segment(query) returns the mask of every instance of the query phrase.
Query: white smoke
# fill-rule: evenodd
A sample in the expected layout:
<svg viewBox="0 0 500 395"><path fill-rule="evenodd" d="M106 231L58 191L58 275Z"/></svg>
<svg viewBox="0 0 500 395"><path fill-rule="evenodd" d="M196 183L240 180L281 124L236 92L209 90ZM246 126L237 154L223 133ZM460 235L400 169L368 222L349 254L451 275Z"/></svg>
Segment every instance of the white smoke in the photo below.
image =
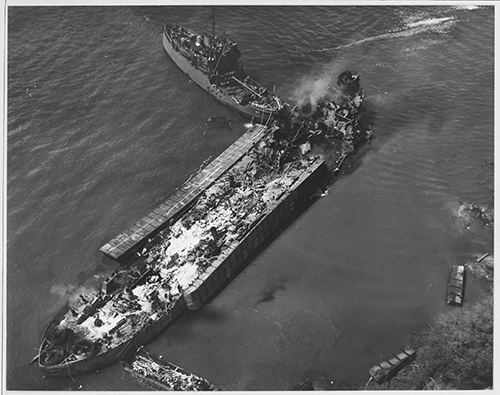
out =
<svg viewBox="0 0 500 395"><path fill-rule="evenodd" d="M333 81L332 76L324 74L320 76L315 78L310 76L303 77L296 88L293 94L293 98L297 105L301 107L307 104L314 106L329 93L329 88Z"/></svg>
<svg viewBox="0 0 500 395"><path fill-rule="evenodd" d="M297 106L301 107L308 104L313 108L322 100L335 95L334 89L337 85L336 79L341 72L345 71L348 63L347 61L335 59L336 60L324 66L322 70L319 73L302 77L296 86L292 95L292 100Z"/></svg>
<svg viewBox="0 0 500 395"><path fill-rule="evenodd" d="M92 295L96 294L96 290L82 286L58 284L52 286L50 292L52 294L59 296L63 301L68 302L72 305L76 304L80 304L81 302L79 295L83 294L88 299L88 295Z"/></svg>

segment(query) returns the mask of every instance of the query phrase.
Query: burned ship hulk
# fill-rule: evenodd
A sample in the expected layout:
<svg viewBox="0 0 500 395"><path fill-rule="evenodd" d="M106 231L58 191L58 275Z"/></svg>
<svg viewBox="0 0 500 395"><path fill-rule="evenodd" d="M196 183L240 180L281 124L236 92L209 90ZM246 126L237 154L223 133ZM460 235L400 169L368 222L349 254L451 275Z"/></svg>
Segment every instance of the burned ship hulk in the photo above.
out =
<svg viewBox="0 0 500 395"><path fill-rule="evenodd" d="M364 94L359 83L359 74L344 72L338 77L339 93L315 106L293 107L283 106L268 125L255 125L217 158L189 179L161 205L100 248L104 254L124 265L109 276L101 287L82 295L54 318L45 331L39 349L38 364L45 376L87 373L117 361L121 351L132 342L139 347L161 332L186 309L196 310L212 298L227 282L239 272L295 210L311 201L311 194L323 181L328 171L325 161L327 156L338 170L346 158L371 136L370 127L364 121Z"/></svg>
<svg viewBox="0 0 500 395"><path fill-rule="evenodd" d="M161 357L157 357L141 346L137 349L132 343L122 351L119 357L120 362L125 371L134 377L139 382L148 388L163 391L214 391L219 390L219 388L200 377L170 362L164 361Z"/></svg>

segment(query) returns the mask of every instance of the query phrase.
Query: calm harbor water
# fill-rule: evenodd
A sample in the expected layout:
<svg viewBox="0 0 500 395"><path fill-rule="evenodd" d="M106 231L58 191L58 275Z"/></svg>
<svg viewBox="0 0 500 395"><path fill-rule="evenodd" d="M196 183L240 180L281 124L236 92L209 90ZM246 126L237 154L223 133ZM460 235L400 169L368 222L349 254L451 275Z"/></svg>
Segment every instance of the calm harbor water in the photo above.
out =
<svg viewBox="0 0 500 395"><path fill-rule="evenodd" d="M374 129L377 137L357 155L351 168L334 183L327 196L315 202L295 220L212 301L197 312L185 314L150 345L149 349L228 390L286 389L306 377L323 385L333 379L341 388L359 388L367 379L367 369L385 354L401 346L439 314L450 308L444 304L448 269L472 254L492 250L492 231L478 226L466 230L455 217L461 200L492 206L493 162L493 63L494 13L492 7L333 7L217 7L218 26L239 43L247 71L290 103L314 97L345 68L358 71L369 102L376 115ZM7 370L7 389L142 390L116 363L96 374L72 378L44 379L36 367L26 364L35 354L45 325L66 301L116 268L97 251L100 246L161 202L209 157L215 157L242 134L244 120L189 82L163 52L159 31L168 20L199 30L209 29L208 7L8 7ZM485 285L469 276L465 305L471 305L483 295ZM223 121L205 125L208 118L216 115Z"/></svg>

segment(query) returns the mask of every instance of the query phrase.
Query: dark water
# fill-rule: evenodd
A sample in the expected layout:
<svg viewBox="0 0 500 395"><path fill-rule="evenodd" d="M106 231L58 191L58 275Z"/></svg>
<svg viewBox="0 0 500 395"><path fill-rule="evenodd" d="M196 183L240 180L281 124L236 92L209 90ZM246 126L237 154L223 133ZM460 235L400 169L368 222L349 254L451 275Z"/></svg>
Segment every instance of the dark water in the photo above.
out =
<svg viewBox="0 0 500 395"><path fill-rule="evenodd" d="M240 44L246 67L257 79L291 102L320 93L326 82L346 68L358 70L376 116L374 128L377 138L359 154L352 169L333 185L329 194L307 209L211 302L198 312L186 314L150 345L151 350L229 390L284 389L306 377L318 380L334 379L340 386L356 388L364 384L368 369L380 356L399 347L447 307L444 300L448 268L471 254L493 249L492 233L478 226L467 230L458 223L455 215L461 198L487 205L492 203L493 169L484 162L493 160L493 7L379 7L218 7L219 24ZM67 298L101 279L103 272L115 269L97 252L100 246L157 205L208 158L217 155L243 132L243 120L189 82L162 50L159 29L167 19L200 30L209 28L207 7L9 7L8 14L8 146L7 381L8 389L66 389L107 390L142 389L115 364L96 375L58 379L43 379L37 368L26 363L35 354L43 328ZM469 276L465 305L480 299L485 285ZM233 119L233 130L222 123L203 126L209 117L216 115Z"/></svg>

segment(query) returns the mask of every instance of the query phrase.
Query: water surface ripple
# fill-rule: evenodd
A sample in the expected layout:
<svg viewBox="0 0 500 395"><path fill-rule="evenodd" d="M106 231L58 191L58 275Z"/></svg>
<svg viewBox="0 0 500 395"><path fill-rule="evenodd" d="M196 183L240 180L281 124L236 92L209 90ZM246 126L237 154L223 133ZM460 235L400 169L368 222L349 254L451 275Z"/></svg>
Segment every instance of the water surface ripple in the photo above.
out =
<svg viewBox="0 0 500 395"><path fill-rule="evenodd" d="M468 231L459 226L454 215L462 198L487 205L491 202L493 146L493 7L348 7L217 7L218 25L239 43L247 71L287 100L297 100L305 85L319 78L333 78L346 67L359 72L375 115L376 139L358 155L355 167L332 186L329 194L309 207L210 303L196 313L185 314L150 345L151 350L229 390L284 389L306 377L334 379L340 386L356 388L364 383L368 369L379 357L407 342L411 333L424 328L435 315L448 309L444 302L446 277L451 264L461 262L468 254L492 249L492 233L481 228ZM26 364L35 354L44 327L68 297L101 280L104 273L115 269L97 252L99 247L162 201L209 157L220 153L243 133L242 119L191 84L163 52L159 31L167 19L200 30L209 28L207 7L8 7L8 43L7 384L9 389L51 389L138 390L142 388L116 364L99 373L75 378L43 379L37 368ZM482 283L469 280L465 305L470 305L483 294ZM213 114L233 119L233 130L222 124L204 128L205 121Z"/></svg>

